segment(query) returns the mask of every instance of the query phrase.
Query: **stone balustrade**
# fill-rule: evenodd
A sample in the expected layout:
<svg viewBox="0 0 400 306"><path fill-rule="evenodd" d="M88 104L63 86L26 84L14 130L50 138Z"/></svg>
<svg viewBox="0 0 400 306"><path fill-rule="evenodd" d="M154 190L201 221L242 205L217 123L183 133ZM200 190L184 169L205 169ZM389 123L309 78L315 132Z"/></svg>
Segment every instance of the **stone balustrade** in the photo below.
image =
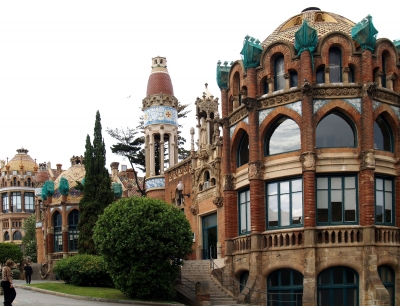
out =
<svg viewBox="0 0 400 306"><path fill-rule="evenodd" d="M303 228L299 229L295 229L279 231L269 232L263 234L262 244L262 248L265 249L289 248L298 247L302 247L304 238Z"/></svg>
<svg viewBox="0 0 400 306"><path fill-rule="evenodd" d="M375 230L375 242L380 245L399 245L400 243L400 230L396 228L390 227L376 227Z"/></svg>

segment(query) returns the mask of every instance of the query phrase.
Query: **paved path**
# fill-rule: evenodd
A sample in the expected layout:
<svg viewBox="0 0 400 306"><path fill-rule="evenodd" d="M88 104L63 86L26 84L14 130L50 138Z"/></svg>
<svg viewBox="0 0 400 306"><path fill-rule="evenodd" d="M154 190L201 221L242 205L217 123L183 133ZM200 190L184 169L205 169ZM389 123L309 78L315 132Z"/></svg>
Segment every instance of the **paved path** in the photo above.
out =
<svg viewBox="0 0 400 306"><path fill-rule="evenodd" d="M45 294L42 289L31 287L28 289L24 289L25 281L23 280L13 280L16 287L17 296L12 306L24 306L28 305L47 306L108 306L135 305L143 305L147 306L154 305L162 305L158 303L117 300L112 300L106 301L105 299L99 300L90 300L92 298L75 296L66 297L59 293L48 291ZM31 283L39 283L48 282L50 281L33 281ZM3 296L0 295L0 306L3 301ZM173 305L172 304L164 303L163 306ZM175 304L175 306L180 306L183 304Z"/></svg>

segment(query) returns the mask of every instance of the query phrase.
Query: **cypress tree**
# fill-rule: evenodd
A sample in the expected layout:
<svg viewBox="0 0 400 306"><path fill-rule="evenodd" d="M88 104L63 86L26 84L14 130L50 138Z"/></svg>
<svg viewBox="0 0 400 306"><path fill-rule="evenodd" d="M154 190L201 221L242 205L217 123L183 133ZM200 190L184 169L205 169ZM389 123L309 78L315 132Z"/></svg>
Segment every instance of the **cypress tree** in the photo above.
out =
<svg viewBox="0 0 400 306"><path fill-rule="evenodd" d="M111 179L108 171L106 167L106 153L104 140L102 137L102 131L100 114L97 110L94 132L93 146L91 143L89 135L87 135L85 149L86 147L84 164L86 173L83 188L83 196L80 202L79 207L80 212L78 249L80 254L96 254L95 246L93 240L93 229L98 218L98 216L102 214L104 209L113 201L114 195L111 186Z"/></svg>

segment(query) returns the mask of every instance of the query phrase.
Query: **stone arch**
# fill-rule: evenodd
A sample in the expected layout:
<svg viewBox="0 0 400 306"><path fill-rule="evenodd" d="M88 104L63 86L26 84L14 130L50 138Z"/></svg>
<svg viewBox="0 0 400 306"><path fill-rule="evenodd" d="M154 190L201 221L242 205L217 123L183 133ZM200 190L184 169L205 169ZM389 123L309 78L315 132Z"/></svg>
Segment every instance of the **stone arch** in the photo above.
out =
<svg viewBox="0 0 400 306"><path fill-rule="evenodd" d="M377 57L376 59L377 63L382 63L381 58L383 51L387 51L390 55L388 66L391 69L399 70L396 68L396 65L400 65L398 53L395 46L394 46L393 42L386 38L381 38L379 39L378 39L375 46L374 53ZM390 72L396 72L394 71L387 71Z"/></svg>
<svg viewBox="0 0 400 306"><path fill-rule="evenodd" d="M363 275L364 269L363 271L362 260L361 262L353 261L349 261L347 258L343 257L337 257L333 258L323 262L319 262L315 269L315 275L317 278L319 274L323 271L329 268L341 266L350 268L354 270L358 273L359 276ZM361 281L361 276L360 279Z"/></svg>
<svg viewBox="0 0 400 306"><path fill-rule="evenodd" d="M304 275L304 266L297 263L293 261L287 261L283 262L273 262L267 266L263 268L261 273L263 277L264 278L265 278L273 272L274 272L281 269L292 269Z"/></svg>
<svg viewBox="0 0 400 306"><path fill-rule="evenodd" d="M236 172L235 171L237 162L237 154L236 154L240 141L242 137L245 133L250 134L250 130L248 125L244 122L240 122L237 126L232 136L231 143L231 165L232 171Z"/></svg>
<svg viewBox="0 0 400 306"><path fill-rule="evenodd" d="M332 47L337 47L341 50L342 54L342 63L343 67L347 67L349 59L356 51L356 48L354 42L349 35L338 31L333 31L335 32L330 32L326 34L320 38L317 46L316 53L321 56L324 62L327 63L329 60L329 49Z"/></svg>
<svg viewBox="0 0 400 306"><path fill-rule="evenodd" d="M233 275L237 278L244 272L250 272L249 264L243 265L241 262L241 264L235 267L234 271Z"/></svg>
<svg viewBox="0 0 400 306"><path fill-rule="evenodd" d="M279 55L283 55L285 64L285 72L287 72L288 65L292 60L294 56L294 48L288 42L284 41L277 41L267 48L263 53L261 60L261 65L264 71L264 75L273 76L274 74L274 61Z"/></svg>

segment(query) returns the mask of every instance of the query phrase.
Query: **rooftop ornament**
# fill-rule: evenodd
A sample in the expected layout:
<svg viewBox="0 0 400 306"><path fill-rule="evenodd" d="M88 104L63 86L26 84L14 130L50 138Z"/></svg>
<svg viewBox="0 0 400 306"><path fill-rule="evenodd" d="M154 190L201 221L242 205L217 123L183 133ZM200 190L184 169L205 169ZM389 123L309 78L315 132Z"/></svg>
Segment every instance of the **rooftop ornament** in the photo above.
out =
<svg viewBox="0 0 400 306"><path fill-rule="evenodd" d="M352 38L362 47L362 51L366 49L372 51L374 50L376 39L378 32L374 26L372 21L372 17L373 16L369 15L368 16L364 18L361 22L357 23L352 29L351 34Z"/></svg>
<svg viewBox="0 0 400 306"><path fill-rule="evenodd" d="M259 40L253 37L246 35L243 45L243 47L240 53L242 56L244 66L246 70L249 68L255 68L259 66L260 65L260 61L261 55L263 50Z"/></svg>
<svg viewBox="0 0 400 306"><path fill-rule="evenodd" d="M217 64L217 83L220 89L226 89L228 86L228 79L229 73L232 63L232 61L229 67L228 64L228 62L226 61L222 64L225 66L221 66L222 61L218 61Z"/></svg>
<svg viewBox="0 0 400 306"><path fill-rule="evenodd" d="M59 185L59 191L61 195L68 195L69 191L69 184L68 180L65 177L61 177Z"/></svg>
<svg viewBox="0 0 400 306"><path fill-rule="evenodd" d="M314 61L313 56L314 50L315 50L318 43L318 37L316 29L315 29L308 25L308 24L307 20L304 20L300 28L296 31L295 36L295 40L294 47L298 53L298 55L305 51L309 51L311 58L312 66L313 71L314 69Z"/></svg>
<svg viewBox="0 0 400 306"><path fill-rule="evenodd" d="M113 183L112 186L115 198L119 199L120 198L122 197L122 185L119 183Z"/></svg>

